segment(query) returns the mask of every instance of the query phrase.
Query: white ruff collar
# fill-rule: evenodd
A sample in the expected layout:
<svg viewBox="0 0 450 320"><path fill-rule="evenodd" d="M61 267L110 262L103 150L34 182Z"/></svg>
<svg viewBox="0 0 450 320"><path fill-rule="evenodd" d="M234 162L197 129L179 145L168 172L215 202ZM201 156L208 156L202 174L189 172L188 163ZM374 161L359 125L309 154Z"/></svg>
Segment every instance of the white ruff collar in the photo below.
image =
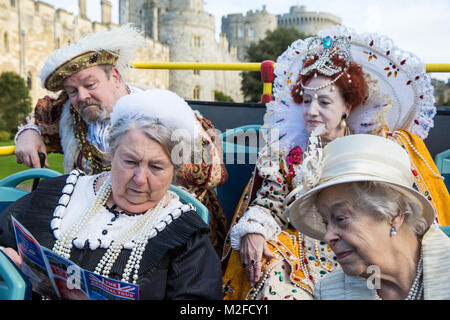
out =
<svg viewBox="0 0 450 320"><path fill-rule="evenodd" d="M51 222L51 229L55 238L60 239L65 232L75 223L79 220L86 208L90 206L94 200L95 196L94 189L94 182L101 174L94 176L84 176L81 171L75 169L70 174L67 179L57 206L53 213L53 218ZM74 246L82 250L88 242L90 250L95 250L100 247L105 249L109 248L112 242L128 229L134 226L142 217L142 215L131 215L121 214L114 219L114 215L102 207L92 219L73 241ZM150 233L153 238L175 219L185 212L194 210L193 205L181 203L178 196L170 190L169 192L172 198L173 198L167 206L161 210L160 219L156 224ZM131 249L136 245L134 240L124 243L124 249Z"/></svg>
<svg viewBox="0 0 450 320"><path fill-rule="evenodd" d="M353 61L362 66L369 86L369 98L366 104L355 108L350 114L347 123L353 133L372 133L381 125L386 124L390 131L405 129L424 139L434 124L433 119L436 113L435 100L430 78L425 72L425 66L418 57L395 46L392 40L385 36L374 34L358 34L352 29L341 26L336 26L318 33L318 37L332 37L347 36L351 41L350 49ZM274 96L274 100L267 104L267 111L264 117L263 133L270 146L278 143L281 152L288 152L297 145L304 149L309 135L305 130L300 106L293 101L290 92L296 81L306 55L318 48L307 50L309 42L314 38L294 41L285 52L277 58L275 67ZM274 137L266 136L271 129L279 130L279 135Z"/></svg>

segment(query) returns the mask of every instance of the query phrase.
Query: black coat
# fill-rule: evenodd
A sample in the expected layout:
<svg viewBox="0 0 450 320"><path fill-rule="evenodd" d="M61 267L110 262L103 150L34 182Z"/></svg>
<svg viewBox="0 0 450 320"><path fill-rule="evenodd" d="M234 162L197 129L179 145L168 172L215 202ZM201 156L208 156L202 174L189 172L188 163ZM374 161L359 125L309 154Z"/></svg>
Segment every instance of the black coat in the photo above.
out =
<svg viewBox="0 0 450 320"><path fill-rule="evenodd" d="M194 210L184 213L170 224L155 237L150 239L146 247L140 266L137 283L140 288L140 299L223 299L220 261L209 239L209 228ZM3 212L0 218L0 245L17 249L10 216L13 216L29 230L41 245L51 249L56 241L50 227L53 211L57 204L66 181L67 175L43 180L35 191L19 199ZM99 248L93 251L86 246L82 250L73 246L70 259L84 269L93 271L104 254L106 249ZM115 279L120 280L131 250L123 249L111 271L109 277Z"/></svg>

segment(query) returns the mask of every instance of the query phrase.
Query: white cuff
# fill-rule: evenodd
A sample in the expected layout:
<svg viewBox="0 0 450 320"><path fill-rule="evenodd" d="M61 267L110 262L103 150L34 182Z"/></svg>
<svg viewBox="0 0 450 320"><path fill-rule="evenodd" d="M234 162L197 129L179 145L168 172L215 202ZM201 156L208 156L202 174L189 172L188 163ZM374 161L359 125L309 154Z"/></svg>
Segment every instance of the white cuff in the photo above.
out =
<svg viewBox="0 0 450 320"><path fill-rule="evenodd" d="M19 136L23 131L28 130L34 130L40 134L38 135L42 135L42 134L39 128L35 125L29 124L30 125L26 125L20 128L15 136L14 141L15 144L17 144L17 140Z"/></svg>
<svg viewBox="0 0 450 320"><path fill-rule="evenodd" d="M271 215L260 209L256 207L250 207L244 214L239 221L231 230L230 235L230 239L231 247L236 250L240 250L241 238L247 234L252 233L257 233L263 235L266 240L269 240L273 238L281 232L281 229L278 225L275 220Z"/></svg>

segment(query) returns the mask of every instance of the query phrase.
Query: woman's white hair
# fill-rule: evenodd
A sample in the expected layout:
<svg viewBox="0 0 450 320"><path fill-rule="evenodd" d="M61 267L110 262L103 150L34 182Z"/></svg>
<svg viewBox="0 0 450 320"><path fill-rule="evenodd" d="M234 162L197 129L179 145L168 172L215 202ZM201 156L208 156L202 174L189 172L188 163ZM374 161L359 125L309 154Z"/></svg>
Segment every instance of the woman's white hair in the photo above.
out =
<svg viewBox="0 0 450 320"><path fill-rule="evenodd" d="M357 182L350 182L346 184L347 190L355 201L351 201L352 206L358 208L362 209L367 212L377 214L380 219L390 220L398 215L399 210L404 214L404 223L419 237L423 235L428 228L428 224L422 214L423 206L415 197L410 195L410 193L399 187L382 182L366 181L359 181Z"/></svg>
<svg viewBox="0 0 450 320"><path fill-rule="evenodd" d="M111 127L108 138L107 150L106 151L107 157L111 160L120 144L123 136L128 132L132 130L138 130L145 134L149 139L153 140L159 144L168 156L174 168L175 173L174 180L181 169L185 164L174 158L175 147L182 147L178 149L182 151L186 150L190 151L189 140L177 139L173 139L173 130L162 124L157 122L153 119L140 115L135 115L130 117L117 120ZM175 183L176 179L172 182Z"/></svg>

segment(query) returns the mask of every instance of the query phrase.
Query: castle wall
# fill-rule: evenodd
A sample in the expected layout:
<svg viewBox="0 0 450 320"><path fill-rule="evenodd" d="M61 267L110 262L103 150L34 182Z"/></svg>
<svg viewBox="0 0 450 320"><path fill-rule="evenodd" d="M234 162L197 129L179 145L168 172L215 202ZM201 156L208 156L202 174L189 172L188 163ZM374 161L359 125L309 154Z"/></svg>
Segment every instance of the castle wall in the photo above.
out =
<svg viewBox="0 0 450 320"><path fill-rule="evenodd" d="M160 41L169 45L170 49L170 60L174 62L216 62L215 49L216 45L214 41L214 20L212 16L202 12L196 12L192 10L185 10L181 11L168 11L159 17L159 35ZM214 71L170 70L170 89L186 99L197 99L210 101L214 99L215 80Z"/></svg>
<svg viewBox="0 0 450 320"><path fill-rule="evenodd" d="M320 31L342 23L341 19L331 14L323 12L308 12L304 6L299 7L297 6L292 6L289 13L277 16L278 22L278 26L283 27L292 27L296 29L300 32L306 35L316 35Z"/></svg>
<svg viewBox="0 0 450 320"><path fill-rule="evenodd" d="M228 46L223 46L215 40L214 17L206 12L189 8L189 9L181 11L169 10L159 16L159 34L160 40L170 46L171 57L171 61L206 62L238 62L237 57L229 52ZM203 70L199 71L187 70L175 70L170 72L170 88L187 99L194 99L214 101L214 90L221 91L227 95L231 96L235 101L242 101L243 98L240 89L241 77L239 72L231 71L215 71Z"/></svg>
<svg viewBox="0 0 450 320"><path fill-rule="evenodd" d="M109 24L109 25L91 21L61 9L56 10L53 6L39 1L27 0L15 0L16 6L12 8L10 0L0 0L0 73L6 71L13 71L21 75L31 86L30 94L34 103L45 94L54 94L42 88L39 74L47 57L58 48L77 41L86 33L92 33L118 26ZM138 83L142 86L153 86L167 89L169 85L169 72L165 70L137 70L130 76L129 81ZM169 47L153 40L154 39L146 38L146 48L136 51L136 61L169 61Z"/></svg>
<svg viewBox="0 0 450 320"><path fill-rule="evenodd" d="M230 43L236 46L237 48L238 59L242 61L247 61L247 49L250 44L264 38L267 32L275 30L277 27L277 20L276 16L266 11L265 7L260 11L248 11L245 15L241 14L232 14L222 18L222 33L226 34Z"/></svg>
<svg viewBox="0 0 450 320"><path fill-rule="evenodd" d="M219 42L215 41L214 16L204 11L204 0L119 0L120 23L132 23L142 26L146 33L146 47L136 52L136 61L240 62L246 60L246 49L250 43L258 41L265 37L267 31L271 31L280 26L294 26L301 32L312 34L341 22L340 18L327 13L306 11L305 7L292 6L289 13L276 16L266 11L264 6L262 10L250 11L245 14L233 14L222 18L222 33ZM48 55L58 48L77 41L85 34L107 29L116 25L93 22L82 16L76 16L62 9L57 10L52 6L40 1L26 0L0 0L0 71L14 71L18 73L31 84L31 94L34 101L48 92L41 88L39 73ZM230 96L236 101L242 101L240 72L235 71L151 70L135 70L130 77L130 82L170 89L187 99L213 100L215 90L221 91ZM15 1L15 7L10 5Z"/></svg>
<svg viewBox="0 0 450 320"><path fill-rule="evenodd" d="M215 38L214 16L204 11L204 0L137 0L129 1L121 0L119 11L126 16L119 19L123 22L130 22L142 27L148 35L157 27L158 40L170 47L170 61L175 62L238 62L235 48L229 51L228 42L224 45L222 40L219 44ZM241 78L239 72L230 71L188 70L170 70L169 88L186 99L214 100L214 91L219 90L230 96L237 101L242 101L243 97L240 91ZM157 6L157 14L145 9ZM153 22L157 18L157 25Z"/></svg>

